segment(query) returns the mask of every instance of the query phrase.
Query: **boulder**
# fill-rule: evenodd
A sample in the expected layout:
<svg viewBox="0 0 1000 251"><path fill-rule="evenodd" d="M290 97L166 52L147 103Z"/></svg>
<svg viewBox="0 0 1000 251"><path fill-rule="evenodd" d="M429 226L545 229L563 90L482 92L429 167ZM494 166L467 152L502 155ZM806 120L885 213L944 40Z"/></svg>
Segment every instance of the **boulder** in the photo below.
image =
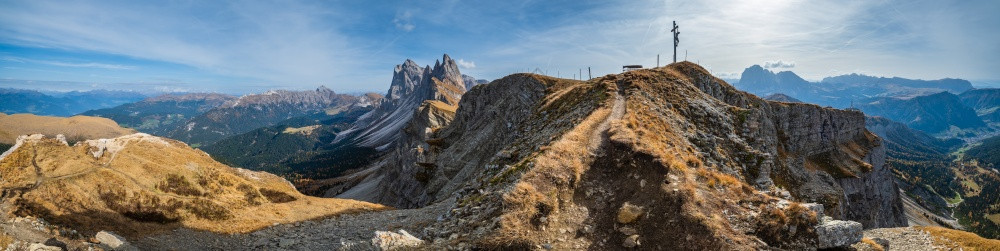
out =
<svg viewBox="0 0 1000 251"><path fill-rule="evenodd" d="M63 250L62 248L55 246L50 246L40 243L33 243L28 246L27 250L30 251L59 251Z"/></svg>
<svg viewBox="0 0 1000 251"><path fill-rule="evenodd" d="M825 220L815 227L818 239L816 248L823 249L848 246L861 241L863 234L863 229L862 224L852 221L829 220Z"/></svg>
<svg viewBox="0 0 1000 251"><path fill-rule="evenodd" d="M622 246L626 248L634 248L640 246L639 235L631 235L624 239Z"/></svg>
<svg viewBox="0 0 1000 251"><path fill-rule="evenodd" d="M633 205L627 202L625 202L619 210L617 217L617 222L624 224L630 223L635 221L641 216L643 212L643 208L639 206Z"/></svg>
<svg viewBox="0 0 1000 251"><path fill-rule="evenodd" d="M383 231L376 231L375 235L372 239L372 244L382 250L397 250L416 247L422 245L424 241L410 234L404 230L398 230L397 232Z"/></svg>
<svg viewBox="0 0 1000 251"><path fill-rule="evenodd" d="M114 250L136 250L126 240L126 239L112 232L108 231L100 231L95 235L95 239L100 242L100 244L104 245Z"/></svg>

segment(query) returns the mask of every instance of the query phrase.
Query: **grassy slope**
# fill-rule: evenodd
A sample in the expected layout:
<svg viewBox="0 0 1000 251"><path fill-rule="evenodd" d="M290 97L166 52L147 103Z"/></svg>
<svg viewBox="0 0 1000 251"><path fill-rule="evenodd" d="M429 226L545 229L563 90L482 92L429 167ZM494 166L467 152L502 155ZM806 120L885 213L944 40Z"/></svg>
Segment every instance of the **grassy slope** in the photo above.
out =
<svg viewBox="0 0 1000 251"><path fill-rule="evenodd" d="M82 116L75 116L67 118L63 117L43 116L38 116L30 114L18 114L8 115L0 113L0 143L7 144L13 144L19 135L40 133L50 136L54 136L57 134L64 134L69 142L87 139L110 138L135 133L133 130L120 127L117 123L109 119L96 117Z"/></svg>
<svg viewBox="0 0 1000 251"><path fill-rule="evenodd" d="M341 213L383 209L379 205L348 200L308 197L299 193L284 179L267 173L242 170L229 167L212 160L208 155L176 141L149 136L133 135L115 139L108 149L118 149L96 157L91 152L97 148L86 145L70 147L51 139L31 141L0 161L0 171L4 176L0 188L24 191L15 205L15 214L41 217L52 223L80 230L89 235L100 230L110 230L136 237L182 227L225 233L246 232L276 224L327 217Z"/></svg>

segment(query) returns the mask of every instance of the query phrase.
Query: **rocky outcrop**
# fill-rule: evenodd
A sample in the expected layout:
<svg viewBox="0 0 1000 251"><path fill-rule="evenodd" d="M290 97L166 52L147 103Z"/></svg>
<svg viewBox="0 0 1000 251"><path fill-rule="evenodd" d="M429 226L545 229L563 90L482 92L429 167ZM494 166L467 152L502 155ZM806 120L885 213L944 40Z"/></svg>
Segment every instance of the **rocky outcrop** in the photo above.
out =
<svg viewBox="0 0 1000 251"><path fill-rule="evenodd" d="M405 250L417 247L423 244L423 241L404 230L398 230L398 232L380 231L376 231L375 235L371 240L374 247L376 247L380 250Z"/></svg>
<svg viewBox="0 0 1000 251"><path fill-rule="evenodd" d="M428 66L421 68L411 60L407 60L402 64L395 67L390 88L384 99L379 107L361 117L351 129L337 135L336 142L346 141L355 142L360 146L376 148L380 150L388 150L404 137L403 129L412 119L420 106L427 100L436 100L452 106L457 105L458 101L465 92L464 83L458 69L457 64L447 55L443 55L444 63L436 62L434 68Z"/></svg>
<svg viewBox="0 0 1000 251"><path fill-rule="evenodd" d="M425 192L425 187L435 167L432 163L439 148L429 143L435 132L451 122L460 99L466 90L462 76L456 63L448 55L444 55L441 61L436 62L433 68L429 66L420 69L411 59L395 67L392 84L389 91L379 107L361 117L352 128L338 134L335 143L354 144L386 152L384 158L365 168L364 175L353 174L347 177L342 177L339 185L327 190L324 195L364 200L402 208L420 206L429 202L430 198Z"/></svg>
<svg viewBox="0 0 1000 251"><path fill-rule="evenodd" d="M848 246L860 242L863 237L862 226L860 223L849 221L829 220L822 223L816 227L818 237L816 249L825 249Z"/></svg>
<svg viewBox="0 0 1000 251"><path fill-rule="evenodd" d="M844 193L844 200L839 210L843 213L840 218L854 220L863 224L865 229L908 226L903 208L902 199L889 167L885 165L885 148L880 146L867 156L865 161L872 164L872 170L857 177L844 178L836 179Z"/></svg>
<svg viewBox="0 0 1000 251"><path fill-rule="evenodd" d="M818 202L824 205L828 214L837 219L857 220L867 228L905 226L906 222L897 188L893 182L891 173L885 165L885 149L878 137L865 129L865 115L857 111L829 109L810 104L766 102L744 93L735 93L719 81L692 71L686 71L697 86L706 93L733 106L747 107L752 110L739 112L736 123L744 124L741 133L753 149L749 149L751 163L757 162L749 167L750 174L757 173L754 183L757 187L765 189L775 184L791 191L793 196L806 202Z"/></svg>

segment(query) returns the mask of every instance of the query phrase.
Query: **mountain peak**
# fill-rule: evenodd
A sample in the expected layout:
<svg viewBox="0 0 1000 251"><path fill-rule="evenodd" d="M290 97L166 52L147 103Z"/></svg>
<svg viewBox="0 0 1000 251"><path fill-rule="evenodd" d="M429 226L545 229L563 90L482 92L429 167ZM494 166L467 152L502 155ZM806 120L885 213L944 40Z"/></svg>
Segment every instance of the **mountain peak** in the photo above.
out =
<svg viewBox="0 0 1000 251"><path fill-rule="evenodd" d="M448 106L456 106L466 90L464 81L456 63L448 55L444 55L441 60L436 60L433 68L428 65L422 69L410 60L406 61L403 66L397 65L393 80L384 102L379 108L370 112L364 116L350 132L354 134L350 136L338 136L338 140L346 138L353 138L360 139L363 146L384 149L401 137L400 131L407 123L399 121L410 121L414 112L426 101L439 101Z"/></svg>

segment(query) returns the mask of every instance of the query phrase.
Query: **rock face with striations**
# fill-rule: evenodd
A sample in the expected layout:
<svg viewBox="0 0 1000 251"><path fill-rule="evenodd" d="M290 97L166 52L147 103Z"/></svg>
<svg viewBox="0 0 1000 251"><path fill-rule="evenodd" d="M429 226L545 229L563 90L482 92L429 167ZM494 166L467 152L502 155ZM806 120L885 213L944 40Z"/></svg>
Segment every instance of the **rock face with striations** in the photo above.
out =
<svg viewBox="0 0 1000 251"><path fill-rule="evenodd" d="M466 90L465 83L456 63L447 54L432 67L428 66L421 68L414 62L410 60L396 66L391 86L381 106L361 117L353 128L338 134L336 142L349 142L387 152L384 157L361 172L343 178L345 182L326 191L325 196L358 199L404 208L426 204L430 198L424 192L427 174L434 169L433 160L437 148L430 142L432 133L452 122L459 101Z"/></svg>

